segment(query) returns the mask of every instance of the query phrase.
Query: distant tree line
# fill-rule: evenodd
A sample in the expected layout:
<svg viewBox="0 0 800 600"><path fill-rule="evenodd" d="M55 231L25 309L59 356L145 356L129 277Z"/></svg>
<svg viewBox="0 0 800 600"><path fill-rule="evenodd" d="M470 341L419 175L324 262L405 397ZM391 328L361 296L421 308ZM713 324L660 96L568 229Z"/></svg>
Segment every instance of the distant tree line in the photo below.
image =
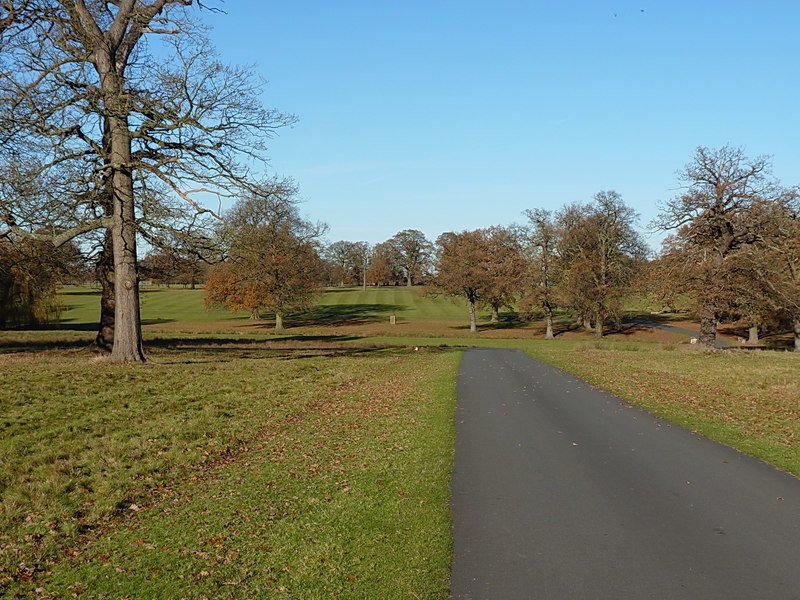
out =
<svg viewBox="0 0 800 600"><path fill-rule="evenodd" d="M623 300L634 293L648 294L668 308L679 298L687 298L700 323L699 343L709 348L716 347L717 324L723 320L747 324L750 343L758 343L760 330L792 330L795 350L800 351L800 205L798 189L781 186L771 174L769 161L763 157L748 159L740 149L727 146L719 149L699 148L680 174L682 193L664 203L653 226L669 233L659 253L652 257L636 227L637 215L615 191L598 192L590 203L573 203L553 212L535 208L524 212L528 222L522 225L443 233L433 244L418 230L406 230L371 248L363 242L337 241L325 249L329 285L391 285L427 283L437 292L465 298L469 307L471 330L476 330L475 307L489 308L494 322L501 307L514 307L522 318L543 318L546 338L553 339L555 311L573 316L577 323L600 338L607 326L621 327Z"/></svg>

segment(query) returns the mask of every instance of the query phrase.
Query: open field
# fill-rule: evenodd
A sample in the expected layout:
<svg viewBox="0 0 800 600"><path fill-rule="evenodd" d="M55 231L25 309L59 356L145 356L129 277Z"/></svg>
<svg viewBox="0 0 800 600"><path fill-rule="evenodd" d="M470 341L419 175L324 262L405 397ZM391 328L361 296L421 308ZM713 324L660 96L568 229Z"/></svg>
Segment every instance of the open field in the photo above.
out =
<svg viewBox="0 0 800 600"><path fill-rule="evenodd" d="M464 300L426 294L425 288L387 287L369 287L365 292L360 288L328 288L314 308L301 314L288 317L288 324L293 327L324 326L381 322L388 322L390 315L395 314L401 322L405 319L466 320L467 310ZM142 319L145 326L159 326L177 322L185 323L226 323L232 326L253 326L247 312L233 313L219 309L207 311L203 305L204 290L145 286L140 296ZM70 286L63 289L62 296L64 307L60 321L66 327L73 328L96 322L99 314L99 287ZM256 325L265 329L274 324L272 314L264 313L264 322ZM489 313L480 313L485 318Z"/></svg>
<svg viewBox="0 0 800 600"><path fill-rule="evenodd" d="M151 361L148 365L116 366L95 359L85 349L92 338L99 296L79 289L69 289L60 329L0 332L0 465L0 538L0 595L25 597L39 587L38 598L85 597L152 598L258 597L275 592L298 598L446 598L450 552L448 501L454 383L462 346L514 346L679 423L800 475L800 355L738 350L710 354L687 344L687 336L634 325L599 342L577 329L545 342L539 325L506 320L470 335L458 314L462 308L447 299L421 296L415 288L328 292L315 312L289 322L292 328L276 336L268 320L253 323L243 315L203 311L201 290L156 290L143 293L146 344ZM388 315L396 311L400 323L388 325Z"/></svg>
<svg viewBox="0 0 800 600"><path fill-rule="evenodd" d="M500 312L500 323L490 323L488 311L478 311L479 329L477 336L469 334L468 311L464 299L431 294L423 287L371 287L364 291L360 288L328 288L313 309L287 318L287 329L299 337L312 335L428 337L479 337L521 339L541 338L544 332L542 323L518 321L512 312ZM205 310L203 303L204 291L179 288L145 287L141 295L142 319L145 331L165 333L272 334L274 327L273 315L265 313L259 321L250 320L248 313L233 313L223 310ZM93 330L99 314L99 289L86 287L69 287L64 289L60 328L75 330ZM686 337L648 327L628 325L623 332L608 331L609 339L627 340L633 336L650 341L680 341ZM581 331L571 319L565 318L556 322L557 336L561 339L593 339L593 333ZM389 325L390 315L397 315L397 325Z"/></svg>

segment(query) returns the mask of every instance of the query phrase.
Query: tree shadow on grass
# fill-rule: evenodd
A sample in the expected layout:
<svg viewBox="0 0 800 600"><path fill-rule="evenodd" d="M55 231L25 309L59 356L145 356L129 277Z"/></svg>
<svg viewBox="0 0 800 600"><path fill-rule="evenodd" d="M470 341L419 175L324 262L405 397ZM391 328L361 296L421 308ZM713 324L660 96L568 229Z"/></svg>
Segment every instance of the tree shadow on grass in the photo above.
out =
<svg viewBox="0 0 800 600"><path fill-rule="evenodd" d="M359 336L339 335L288 335L272 336L266 339L256 339L251 337L239 336L227 337L223 336L189 337L181 337L161 334L145 341L146 347L165 349L191 349L208 348L212 349L238 347L253 348L286 345L298 346L302 344L332 344L349 342L359 340Z"/></svg>
<svg viewBox="0 0 800 600"><path fill-rule="evenodd" d="M63 288L57 293L62 296L101 296L103 291L99 288L93 289L85 289L81 290L67 289ZM159 288L155 289L149 288L141 289L140 287L139 292L140 295L145 294L155 293L185 289L190 289L188 288Z"/></svg>
<svg viewBox="0 0 800 600"><path fill-rule="evenodd" d="M271 337L267 339L256 339L241 336L229 337L188 337L164 335L144 340L145 351L157 356L168 356L172 352L192 352L215 358L204 362L225 362L242 358L273 358L277 356L284 356L308 357L322 353L352 354L387 349L387 345L369 344L358 344L359 337L342 335L316 335L312 336L292 335ZM83 336L74 338L48 339L26 338L26 331L18 331L19 336L8 339L0 339L0 354L21 353L35 353L53 351L91 351L91 338ZM177 362L199 362L194 360L178 360Z"/></svg>
<svg viewBox="0 0 800 600"><path fill-rule="evenodd" d="M99 323L93 322L83 322L71 323L72 319L62 319L55 323L43 324L34 328L27 328L26 331L96 331L99 329ZM141 320L141 326L162 324L175 322L178 319L166 318L155 318L151 319L145 319Z"/></svg>
<svg viewBox="0 0 800 600"><path fill-rule="evenodd" d="M478 331L505 330L510 330L521 329L529 326L535 321L520 319L516 313L501 314L496 322L491 322L488 317L478 317L477 326ZM453 329L466 330L470 329L468 317L464 317L465 323L459 325L453 326Z"/></svg>
<svg viewBox="0 0 800 600"><path fill-rule="evenodd" d="M382 304L344 304L342 305L320 305L304 313L293 315L287 319L295 326L344 325L350 325L379 322L387 319L389 315L402 311L405 307L400 305Z"/></svg>
<svg viewBox="0 0 800 600"><path fill-rule="evenodd" d="M77 323L71 324L63 321L58 323L44 324L34 328L0 330L3 336L0 340L0 353L32 353L61 350L89 350L99 327L99 323ZM175 319L148 319L142 321L142 325L155 324L173 322ZM38 335L46 331L49 339L43 339ZM64 332L64 337L58 337L58 332Z"/></svg>

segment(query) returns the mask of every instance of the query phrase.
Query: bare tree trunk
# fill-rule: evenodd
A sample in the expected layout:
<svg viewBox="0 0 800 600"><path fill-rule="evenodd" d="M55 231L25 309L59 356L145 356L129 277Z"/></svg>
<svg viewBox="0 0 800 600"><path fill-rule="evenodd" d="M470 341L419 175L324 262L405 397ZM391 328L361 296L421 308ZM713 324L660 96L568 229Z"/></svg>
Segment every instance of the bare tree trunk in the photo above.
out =
<svg viewBox="0 0 800 600"><path fill-rule="evenodd" d="M794 352L800 352L800 317L796 317L793 321L794 339Z"/></svg>
<svg viewBox="0 0 800 600"><path fill-rule="evenodd" d="M546 329L545 339L551 340L554 339L552 310L550 307L546 307L545 311Z"/></svg>
<svg viewBox="0 0 800 600"><path fill-rule="evenodd" d="M470 300L469 303L470 328L471 333L477 331L476 323L475 308L475 302L472 300Z"/></svg>
<svg viewBox="0 0 800 600"><path fill-rule="evenodd" d="M126 119L114 116L109 118L112 151L110 163L114 169L112 181L113 191L113 222L111 230L114 258L115 288L115 319L114 342L111 358L113 362L145 362L140 319L139 288L136 248L136 228L133 180L130 168L131 158L131 138Z"/></svg>
<svg viewBox="0 0 800 600"><path fill-rule="evenodd" d="M115 299L112 238L110 233L107 229L105 236L102 250L97 263L97 275L101 285L100 320L98 333L91 348L109 353L113 350L115 322Z"/></svg>
<svg viewBox="0 0 800 600"><path fill-rule="evenodd" d="M583 317L582 321L583 323L584 330L588 331L592 331L592 326L591 319L588 317Z"/></svg>
<svg viewBox="0 0 800 600"><path fill-rule="evenodd" d="M367 283L366 270L364 270L362 280L363 287L363 291L366 292L367 288Z"/></svg>
<svg viewBox="0 0 800 600"><path fill-rule="evenodd" d="M253 307L255 308L251 308L251 312L250 317L251 320L260 320L260 308L258 307Z"/></svg>
<svg viewBox="0 0 800 600"><path fill-rule="evenodd" d="M716 336L717 324L716 315L713 311L705 310L700 315L700 330L699 343L710 349L716 349Z"/></svg>
<svg viewBox="0 0 800 600"><path fill-rule="evenodd" d="M749 328L748 344L752 344L755 345L759 344L759 340L758 325L754 325Z"/></svg>
<svg viewBox="0 0 800 600"><path fill-rule="evenodd" d="M276 331L280 331L284 330L284 324L283 313L280 311L276 311L275 316L275 329Z"/></svg>
<svg viewBox="0 0 800 600"><path fill-rule="evenodd" d="M126 167L115 172L114 222L112 228L112 236L114 253L115 295L115 318L114 341L111 360L115 362L145 362L141 329L136 247L136 227L133 198L133 182L129 171Z"/></svg>
<svg viewBox="0 0 800 600"><path fill-rule="evenodd" d="M491 320L490 318L491 323L498 323L499 321L499 311L497 306L492 304L491 309Z"/></svg>
<svg viewBox="0 0 800 600"><path fill-rule="evenodd" d="M603 338L603 332L604 320L603 316L596 312L595 317L595 323L594 336L597 338Z"/></svg>
<svg viewBox="0 0 800 600"><path fill-rule="evenodd" d="M106 112L105 123L110 143L110 156L107 164L111 168L112 210L112 222L111 231L114 259L115 287L115 319L114 342L110 359L114 362L145 362L140 318L139 287L136 245L136 227L131 147L131 135L127 116L130 110L128 97L125 92L123 75L111 48L106 44L107 40L97 38L95 42L95 66L100 77L103 98Z"/></svg>
<svg viewBox="0 0 800 600"><path fill-rule="evenodd" d="M408 288L412 287L412 278L410 270L407 273L407 278L406 276L407 282L406 284Z"/></svg>

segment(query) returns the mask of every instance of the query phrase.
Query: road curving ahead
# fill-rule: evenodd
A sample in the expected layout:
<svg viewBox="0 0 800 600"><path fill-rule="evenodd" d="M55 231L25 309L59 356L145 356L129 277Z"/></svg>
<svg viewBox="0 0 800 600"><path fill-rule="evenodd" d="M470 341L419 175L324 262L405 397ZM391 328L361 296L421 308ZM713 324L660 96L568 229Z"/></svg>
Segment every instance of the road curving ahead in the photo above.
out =
<svg viewBox="0 0 800 600"><path fill-rule="evenodd" d="M669 423L557 369L530 358L520 350L474 349L465 352L458 383L455 462L452 485L454 552L452 598L465 600L692 599L705 600L800 599L800 480L769 465Z"/></svg>

